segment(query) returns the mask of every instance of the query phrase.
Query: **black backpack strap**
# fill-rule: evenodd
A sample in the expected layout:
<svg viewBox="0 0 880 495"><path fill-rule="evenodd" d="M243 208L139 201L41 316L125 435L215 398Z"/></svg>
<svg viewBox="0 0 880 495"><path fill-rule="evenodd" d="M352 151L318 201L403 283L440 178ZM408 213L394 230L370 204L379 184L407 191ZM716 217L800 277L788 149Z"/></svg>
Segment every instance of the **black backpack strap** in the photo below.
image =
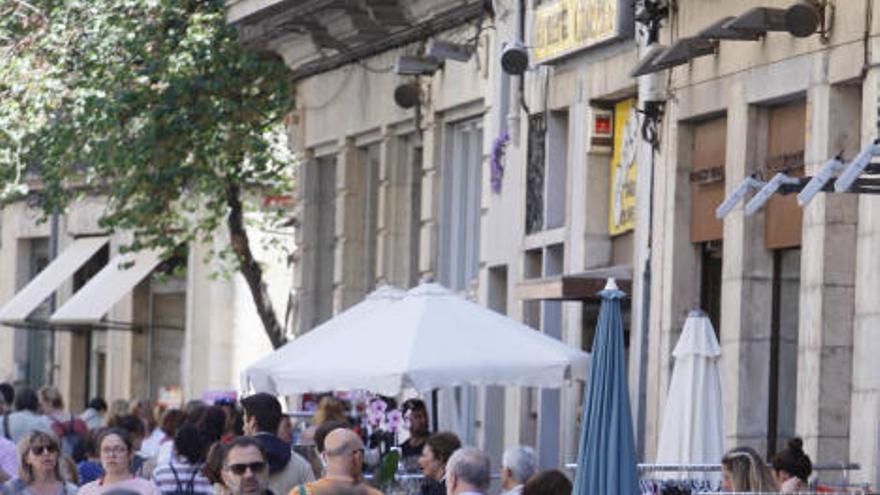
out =
<svg viewBox="0 0 880 495"><path fill-rule="evenodd" d="M188 491L185 493L194 494L195 492L195 479L202 467L202 464L196 464L188 484Z"/></svg>
<svg viewBox="0 0 880 495"><path fill-rule="evenodd" d="M7 439L12 440L11 434L9 426L9 418L10 412L6 412L3 417L4 435Z"/></svg>
<svg viewBox="0 0 880 495"><path fill-rule="evenodd" d="M169 462L169 466L174 477L176 484L178 493L182 493L183 492L183 488L180 479L176 470L173 465L173 462Z"/></svg>

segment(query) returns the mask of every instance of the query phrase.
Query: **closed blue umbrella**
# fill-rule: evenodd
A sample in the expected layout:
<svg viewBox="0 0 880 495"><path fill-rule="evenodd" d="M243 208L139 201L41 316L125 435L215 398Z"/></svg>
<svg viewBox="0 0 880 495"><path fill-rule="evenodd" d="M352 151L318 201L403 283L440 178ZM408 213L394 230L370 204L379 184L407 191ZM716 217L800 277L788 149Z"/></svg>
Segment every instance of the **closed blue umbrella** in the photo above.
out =
<svg viewBox="0 0 880 495"><path fill-rule="evenodd" d="M599 317L594 339L588 378L586 382L578 463L573 495L638 495L638 478L627 381L620 300L626 295L618 289L613 279L609 279L606 289L599 293L602 299Z"/></svg>

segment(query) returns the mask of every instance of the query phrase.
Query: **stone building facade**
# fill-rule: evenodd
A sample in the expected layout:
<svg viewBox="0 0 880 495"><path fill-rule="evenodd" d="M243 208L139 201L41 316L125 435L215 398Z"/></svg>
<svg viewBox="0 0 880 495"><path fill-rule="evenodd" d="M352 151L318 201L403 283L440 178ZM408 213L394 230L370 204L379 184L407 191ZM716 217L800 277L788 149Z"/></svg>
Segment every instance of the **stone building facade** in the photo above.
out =
<svg viewBox="0 0 880 495"><path fill-rule="evenodd" d="M673 363L671 354L689 309L707 310L721 340L726 446L749 445L768 455L799 434L814 462L860 462L859 479L876 483L880 466L880 375L870 363L878 345L870 332L877 318L876 199L870 195L820 194L803 209L790 197L775 196L765 208L748 217L740 205L722 220L714 218L715 207L749 175L810 175L838 152L849 159L877 136L878 77L877 64L880 5L874 0L831 0L823 32L799 39L777 28L751 40L720 40L707 55L639 79L629 75L650 48L628 1L592 0L493 1L491 12L473 10L477 2L391 1L344 9L333 2L229 0L229 21L240 29L246 44L281 54L298 80L297 108L290 116L291 145L304 158L298 170L298 332L306 331L355 302L382 282L408 287L431 278L574 346L589 349L597 304L593 295L607 274L619 277L630 294L627 323L630 384L639 451L646 461L653 460ZM504 444L536 444L544 467L572 461L577 450L577 412L583 393L575 384L559 390L489 389L459 394L460 432L497 456ZM789 8L796 0L677 0L660 24L659 42L667 46L754 7ZM397 74L394 63L402 56L424 56L433 39L473 45L475 54L465 62L450 61L418 77ZM505 73L499 63L505 48L518 39L527 46L531 64L522 77ZM395 89L414 82L420 89L420 105L412 109L394 104ZM654 140L641 130L648 101L664 102Z"/></svg>

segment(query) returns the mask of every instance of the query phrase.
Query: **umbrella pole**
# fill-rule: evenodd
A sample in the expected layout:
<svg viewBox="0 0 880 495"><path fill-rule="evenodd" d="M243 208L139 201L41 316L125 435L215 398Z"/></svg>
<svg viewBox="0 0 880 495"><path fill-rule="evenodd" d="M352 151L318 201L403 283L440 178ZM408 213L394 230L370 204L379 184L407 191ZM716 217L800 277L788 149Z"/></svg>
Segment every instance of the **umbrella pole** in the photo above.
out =
<svg viewBox="0 0 880 495"><path fill-rule="evenodd" d="M432 429L434 433L438 432L438 389L433 389L431 393L432 424L433 428Z"/></svg>

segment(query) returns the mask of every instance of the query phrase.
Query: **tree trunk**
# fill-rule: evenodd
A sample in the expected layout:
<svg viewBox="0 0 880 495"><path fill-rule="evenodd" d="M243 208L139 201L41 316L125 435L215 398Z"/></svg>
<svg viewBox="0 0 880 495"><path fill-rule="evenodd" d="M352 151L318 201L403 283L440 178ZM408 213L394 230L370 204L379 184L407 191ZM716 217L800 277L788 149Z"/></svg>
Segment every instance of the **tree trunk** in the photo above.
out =
<svg viewBox="0 0 880 495"><path fill-rule="evenodd" d="M230 209L227 219L232 248L236 255L239 263L239 268L246 281L265 331L275 349L279 348L286 343L284 332L278 320L265 284L261 267L255 259L249 245L249 239L244 225L240 186L227 178L226 185L226 202Z"/></svg>

